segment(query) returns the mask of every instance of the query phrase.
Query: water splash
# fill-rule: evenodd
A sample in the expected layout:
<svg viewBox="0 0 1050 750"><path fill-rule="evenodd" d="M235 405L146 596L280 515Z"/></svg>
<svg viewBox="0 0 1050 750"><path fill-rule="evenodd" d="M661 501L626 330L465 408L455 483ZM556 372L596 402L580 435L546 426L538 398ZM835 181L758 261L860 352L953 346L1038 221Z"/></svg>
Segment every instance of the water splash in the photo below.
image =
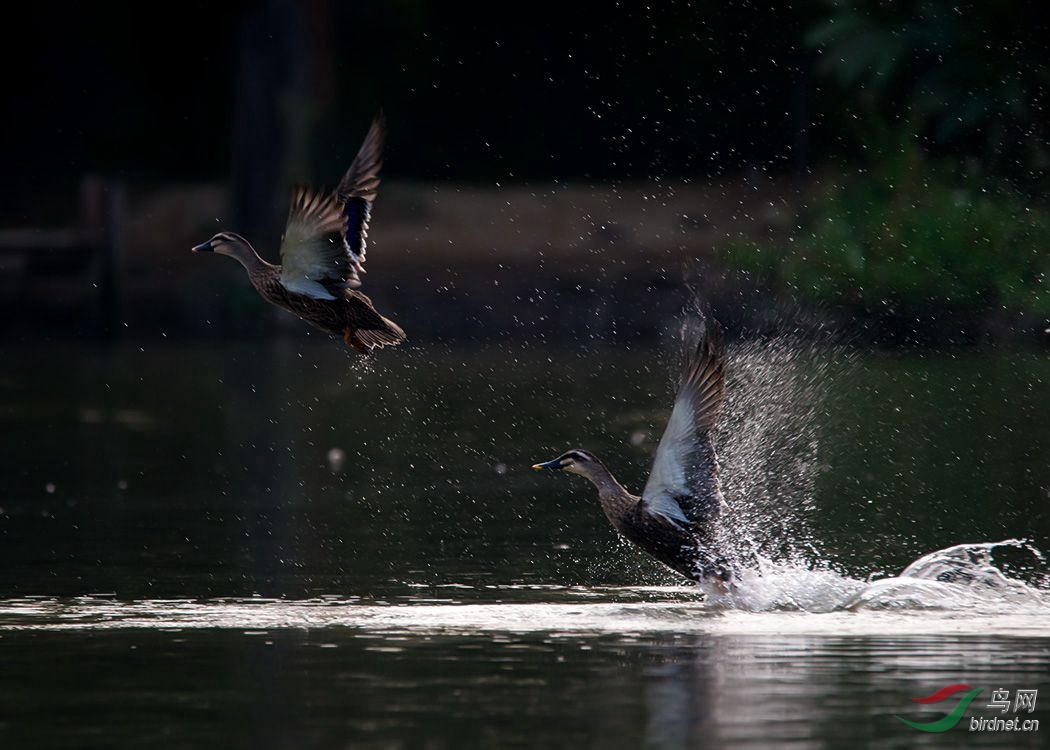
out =
<svg viewBox="0 0 1050 750"><path fill-rule="evenodd" d="M744 570L736 586L729 592L708 592L712 605L720 609L753 612L793 612L825 613L835 611L866 586L863 582L843 575L825 566L810 566L800 561L774 561L767 558L758 558L758 567Z"/></svg>
<svg viewBox="0 0 1050 750"><path fill-rule="evenodd" d="M729 593L710 592L712 605L719 608L754 612L797 611L820 613L839 611L862 612L888 611L911 612L934 611L972 615L1031 614L1050 615L1050 587L1045 570L1048 562L1043 552L1026 540L1008 539L999 542L962 544L932 552L912 562L897 576L867 582L838 573L825 564L814 566L795 561L777 562L762 558L758 567L745 571L736 587ZM1028 556L1029 564L1009 567L996 557L1005 551Z"/></svg>
<svg viewBox="0 0 1050 750"><path fill-rule="evenodd" d="M733 348L729 355L727 404L716 437L720 460L723 491L733 511L724 516L723 538L734 540L737 557L789 561L799 564L822 557L808 523L813 507L815 482L820 473L816 411L830 379L829 361L845 361L844 357L817 356L812 346L787 336L774 339L745 342Z"/></svg>
<svg viewBox="0 0 1050 750"><path fill-rule="evenodd" d="M816 482L822 468L819 457L818 411L833 379L844 376L840 369L852 367L847 351L828 342L806 341L790 334L738 343L728 354L727 404L716 435L723 491L732 509L723 516L720 534L744 566L735 587L729 593L705 589L713 606L724 611L825 613L837 611L934 610L992 613L1050 608L1050 584L1045 555L1031 543L1013 538L998 542L959 545L929 553L907 566L898 576L867 582L839 572L826 560L810 527ZM1001 564L992 557L1010 550L1028 559L1028 564ZM682 341L696 340L699 321L685 321Z"/></svg>
<svg viewBox="0 0 1050 750"><path fill-rule="evenodd" d="M930 553L911 563L899 576L875 581L854 595L844 606L849 609L928 609L966 610L975 614L990 614L1008 610L1043 609L1050 608L1050 589L1046 585L1046 574L1039 575L1034 582L1023 580L994 558L997 550L1012 549L1029 554L1032 561L1031 570L1046 569L1046 558L1042 551L1026 540L1008 539L1000 542L958 545Z"/></svg>

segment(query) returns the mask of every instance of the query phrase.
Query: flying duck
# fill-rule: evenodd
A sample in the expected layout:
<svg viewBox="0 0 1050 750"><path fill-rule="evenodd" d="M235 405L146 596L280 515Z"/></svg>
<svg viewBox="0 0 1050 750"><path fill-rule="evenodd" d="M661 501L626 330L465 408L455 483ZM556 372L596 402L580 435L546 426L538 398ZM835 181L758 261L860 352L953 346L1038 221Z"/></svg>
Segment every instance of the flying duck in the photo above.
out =
<svg viewBox="0 0 1050 750"><path fill-rule="evenodd" d="M293 190L287 223L280 247L281 265L274 265L261 259L246 238L231 232L220 232L207 241L192 248L193 252L213 252L233 257L246 269L251 283L260 295L270 303L329 333L342 336L345 343L359 353L367 353L376 348L398 344L405 340L405 333L397 324L378 313L370 299L358 290L364 270L367 232L372 208L380 181L385 130L385 119L380 115L375 118L356 157L334 192L330 194L301 186Z"/></svg>
<svg viewBox="0 0 1050 750"><path fill-rule="evenodd" d="M550 461L533 465L536 470L563 471L584 476L597 487L601 507L613 527L625 538L665 565L692 580L713 584L717 590L726 591L735 576L733 563L719 549L716 531L716 523L725 504L719 485L716 453L711 438L711 432L719 417L725 395L724 346L720 328L713 322L707 325L683 372L671 415L656 452L650 476L640 497L629 493L594 454L582 449L571 450Z"/></svg>

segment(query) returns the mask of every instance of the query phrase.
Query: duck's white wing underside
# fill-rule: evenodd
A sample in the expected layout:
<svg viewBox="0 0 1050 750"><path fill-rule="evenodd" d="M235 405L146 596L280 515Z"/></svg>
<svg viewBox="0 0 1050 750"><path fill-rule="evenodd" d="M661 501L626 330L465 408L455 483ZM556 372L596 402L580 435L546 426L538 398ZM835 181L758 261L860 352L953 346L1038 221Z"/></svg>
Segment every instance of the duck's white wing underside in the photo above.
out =
<svg viewBox="0 0 1050 750"><path fill-rule="evenodd" d="M718 514L723 503L717 476L717 459L709 433L718 419L724 397L724 359L720 333L713 323L689 362L670 417L658 447L649 479L641 496L652 512L678 523L687 524L709 522Z"/></svg>
<svg viewBox="0 0 1050 750"><path fill-rule="evenodd" d="M708 522L716 516L723 502L717 475L717 459L709 434L697 436L691 407L679 400L676 404L658 448L651 473L641 495L652 511L676 522L687 524Z"/></svg>
<svg viewBox="0 0 1050 750"><path fill-rule="evenodd" d="M334 300L346 288L352 261L341 237L343 217L336 197L312 191L307 188L297 188L293 193L284 236L281 245L281 283L291 291L319 299Z"/></svg>
<svg viewBox="0 0 1050 750"><path fill-rule="evenodd" d="M642 496L652 511L674 521L688 525L690 521L677 499L689 493L688 470L691 445L695 441L690 410L679 402L675 405L658 447L651 472Z"/></svg>

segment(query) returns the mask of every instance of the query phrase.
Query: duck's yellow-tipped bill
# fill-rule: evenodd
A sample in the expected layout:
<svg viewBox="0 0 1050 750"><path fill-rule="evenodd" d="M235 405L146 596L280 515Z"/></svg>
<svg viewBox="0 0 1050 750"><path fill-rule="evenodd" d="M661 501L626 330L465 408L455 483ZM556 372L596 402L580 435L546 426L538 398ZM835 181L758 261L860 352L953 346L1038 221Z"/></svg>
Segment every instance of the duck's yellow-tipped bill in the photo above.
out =
<svg viewBox="0 0 1050 750"><path fill-rule="evenodd" d="M549 470L553 471L560 470L562 467L560 459L555 459L547 462L534 464L531 468L534 470Z"/></svg>

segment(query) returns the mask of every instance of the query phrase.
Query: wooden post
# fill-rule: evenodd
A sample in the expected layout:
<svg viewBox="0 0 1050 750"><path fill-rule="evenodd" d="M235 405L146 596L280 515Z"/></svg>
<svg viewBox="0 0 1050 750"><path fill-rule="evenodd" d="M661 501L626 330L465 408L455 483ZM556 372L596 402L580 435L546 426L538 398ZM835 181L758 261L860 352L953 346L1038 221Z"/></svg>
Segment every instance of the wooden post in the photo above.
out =
<svg viewBox="0 0 1050 750"><path fill-rule="evenodd" d="M125 190L123 185L96 175L88 175L83 178L80 188L80 223L79 230L83 242L94 251L93 276L97 291L99 323L103 338L110 340L115 339L119 331L119 294L117 268L122 242L125 219Z"/></svg>
<svg viewBox="0 0 1050 750"><path fill-rule="evenodd" d="M294 127L298 117L295 92L302 84L302 16L298 5L287 0L265 0L244 13L240 29L232 145L233 219L238 231L262 246L270 245L280 235L281 209L286 191L290 156L297 139Z"/></svg>

